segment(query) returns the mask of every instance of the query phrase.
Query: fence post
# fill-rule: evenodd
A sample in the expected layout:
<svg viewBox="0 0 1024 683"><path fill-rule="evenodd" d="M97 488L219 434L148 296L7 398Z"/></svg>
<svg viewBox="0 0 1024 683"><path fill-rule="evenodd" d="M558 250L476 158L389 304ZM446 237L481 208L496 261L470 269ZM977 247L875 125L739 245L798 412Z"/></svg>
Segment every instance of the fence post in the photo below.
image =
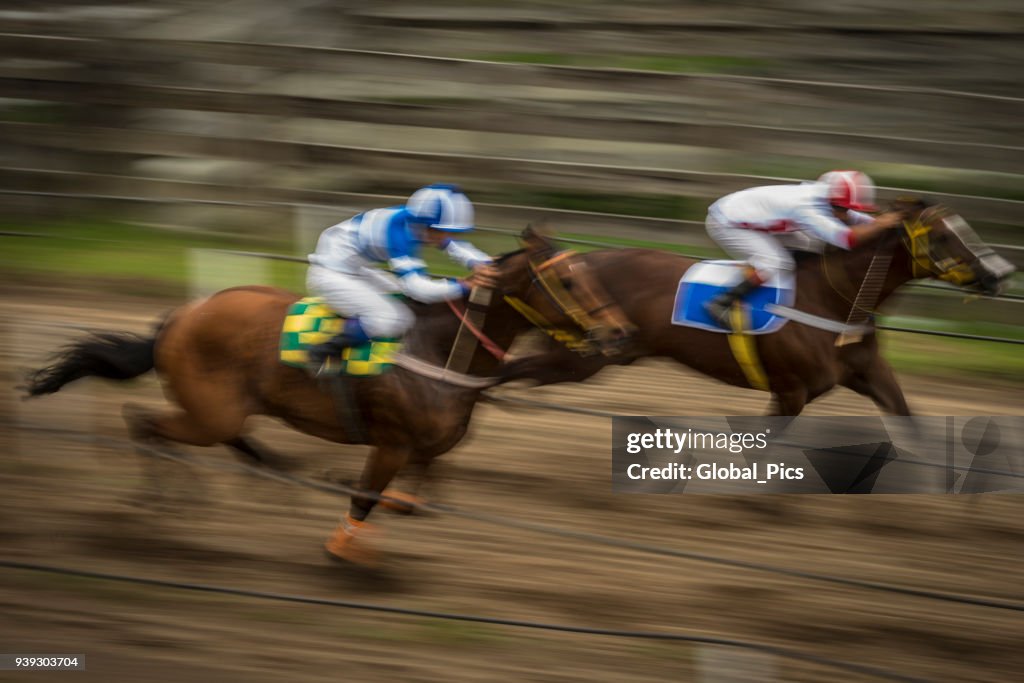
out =
<svg viewBox="0 0 1024 683"><path fill-rule="evenodd" d="M269 262L265 259L249 256L243 256L212 249L192 248L189 252L189 293L192 298L207 296L223 289L236 286L254 284L273 284L271 276Z"/></svg>
<svg viewBox="0 0 1024 683"><path fill-rule="evenodd" d="M351 207L340 207L304 204L294 204L293 239L295 255L305 257L315 249L319 236L326 228L344 221L361 211Z"/></svg>

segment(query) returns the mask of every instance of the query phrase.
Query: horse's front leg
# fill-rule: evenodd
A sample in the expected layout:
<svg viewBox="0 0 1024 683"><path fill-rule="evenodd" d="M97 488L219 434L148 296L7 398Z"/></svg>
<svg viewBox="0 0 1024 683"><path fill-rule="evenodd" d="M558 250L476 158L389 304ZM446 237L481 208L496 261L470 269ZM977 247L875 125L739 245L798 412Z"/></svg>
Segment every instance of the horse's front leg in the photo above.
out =
<svg viewBox="0 0 1024 683"><path fill-rule="evenodd" d="M892 368L887 361L880 356L876 356L872 364L866 368L852 369L842 381L842 385L871 399L882 411L897 416L910 416L911 412Z"/></svg>
<svg viewBox="0 0 1024 683"><path fill-rule="evenodd" d="M377 502L376 497L353 495L349 511L324 545L330 557L366 566L371 566L377 564L377 555L368 537L372 535L373 530L366 520ZM394 445L382 445L374 448L367 460L360 481L360 489L372 494L381 494L409 459L411 452L409 447Z"/></svg>
<svg viewBox="0 0 1024 683"><path fill-rule="evenodd" d="M766 416L797 416L802 412L808 401L808 393L806 387L801 385L792 388L775 390L772 395L772 399Z"/></svg>
<svg viewBox="0 0 1024 683"><path fill-rule="evenodd" d="M852 345L848 352L840 356L845 366L845 371L840 381L841 385L869 398L884 412L898 416L910 416L911 412L891 365L879 354L877 342L873 337L860 344Z"/></svg>

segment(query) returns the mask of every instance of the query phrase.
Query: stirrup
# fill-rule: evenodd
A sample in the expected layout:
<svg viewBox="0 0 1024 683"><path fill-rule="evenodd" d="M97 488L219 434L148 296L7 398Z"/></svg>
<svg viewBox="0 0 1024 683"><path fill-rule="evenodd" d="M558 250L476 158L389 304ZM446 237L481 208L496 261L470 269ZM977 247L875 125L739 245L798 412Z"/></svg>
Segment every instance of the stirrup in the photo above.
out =
<svg viewBox="0 0 1024 683"><path fill-rule="evenodd" d="M715 298L705 302L704 307L710 318L722 327L731 330L732 326L730 317L732 308L737 300L732 298L728 300Z"/></svg>
<svg viewBox="0 0 1024 683"><path fill-rule="evenodd" d="M307 369L313 377L318 379L334 377L340 374L342 362L340 356L332 354L327 356L320 361L310 360Z"/></svg>
<svg viewBox="0 0 1024 683"><path fill-rule="evenodd" d="M343 336L339 335L321 344L311 347L308 352L307 370L315 378L332 377L340 374L342 363L341 356L346 348L351 346Z"/></svg>

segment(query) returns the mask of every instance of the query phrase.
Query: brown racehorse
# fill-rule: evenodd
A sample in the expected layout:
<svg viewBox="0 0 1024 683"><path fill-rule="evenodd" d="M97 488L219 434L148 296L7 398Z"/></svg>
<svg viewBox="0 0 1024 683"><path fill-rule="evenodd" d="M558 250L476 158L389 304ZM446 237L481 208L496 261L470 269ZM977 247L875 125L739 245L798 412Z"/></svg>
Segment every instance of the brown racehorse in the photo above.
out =
<svg viewBox="0 0 1024 683"><path fill-rule="evenodd" d="M146 442L174 442L203 446L226 444L252 460L263 461L267 454L241 432L250 415L272 415L306 433L339 443L367 443L373 446L361 476L360 489L380 495L405 464L424 465L454 447L465 435L472 412L487 379L498 373L499 359L480 345L473 345L461 376L464 386L437 379L463 323L446 303L429 305L410 303L417 320L404 342L403 354L416 360L417 372L399 366L380 376L338 380L349 383L349 410L365 428L365 434L357 438L329 391L305 372L279 363L278 344L286 311L298 298L294 293L268 287L252 286L228 289L175 310L150 339L124 333L93 334L66 347L54 364L31 373L27 389L30 397L56 392L69 382L89 375L124 381L155 368L164 385L165 393L181 409L157 414L126 405L125 417L133 438ZM587 271L572 268L577 255L559 255L550 241L529 229L523 234L526 248L497 259L500 293L515 298L533 314L553 324L587 335L596 346L610 352L629 334L628 323ZM349 514L328 541L327 550L335 556L360 563L372 561L373 549L365 540L365 521L377 498L353 496ZM505 350L518 334L533 326L501 296L495 296L486 311L480 336ZM550 274L572 291L572 301L555 301L539 282ZM593 317L574 314L572 309L593 311Z"/></svg>
<svg viewBox="0 0 1024 683"><path fill-rule="evenodd" d="M880 280L881 288L872 307L882 304L894 291L912 279L935 278L990 295L1002 291L1015 268L982 242L964 220L940 206L929 206L921 200L905 200L894 205L907 216L902 229L893 229L874 242L848 252L829 248L824 254L798 254L795 309L843 323L848 320L854 301L875 257L892 257ZM730 384L746 388L752 385L731 351L725 334L674 325L670 322L678 281L696 261L678 255L643 249L601 250L586 255L586 263L637 328L631 347L616 357L578 357L557 347L506 364L502 381L529 379L541 384L584 380L610 364L627 364L641 357L667 357ZM776 332L753 337L773 398L770 414L798 415L807 404L839 384L872 399L881 410L900 416L911 414L891 366L880 355L876 334L867 334L861 342L837 346L838 334L791 321Z"/></svg>

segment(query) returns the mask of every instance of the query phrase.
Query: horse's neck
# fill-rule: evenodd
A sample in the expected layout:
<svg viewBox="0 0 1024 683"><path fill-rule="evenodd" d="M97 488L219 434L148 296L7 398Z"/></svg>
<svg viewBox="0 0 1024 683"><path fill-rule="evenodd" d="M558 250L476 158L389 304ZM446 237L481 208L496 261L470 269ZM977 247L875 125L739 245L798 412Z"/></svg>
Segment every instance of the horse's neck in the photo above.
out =
<svg viewBox="0 0 1024 683"><path fill-rule="evenodd" d="M415 323L405 339L404 348L407 353L427 362L442 366L446 365L462 324L446 302L417 307ZM484 320L483 333L500 347L507 350L523 325L517 314L501 301L491 307ZM497 371L500 361L483 347L477 340L473 339L474 351L465 374L481 376L493 376ZM466 302L464 300L455 304L460 311L466 311Z"/></svg>
<svg viewBox="0 0 1024 683"><path fill-rule="evenodd" d="M436 364L444 364L458 329L458 321L448 308L447 302L427 305L417 305L414 309L416 319L403 341L404 350L411 355L428 362Z"/></svg>
<svg viewBox="0 0 1024 683"><path fill-rule="evenodd" d="M898 239L888 239L883 242L876 242L851 251L829 250L818 257L806 257L798 270L798 295L817 298L835 317L845 319L849 314L852 306L874 263L876 268L884 268L884 279L873 301L862 301L861 304L875 310L901 286L912 279L906 253ZM875 271L870 277L881 277L883 271Z"/></svg>

